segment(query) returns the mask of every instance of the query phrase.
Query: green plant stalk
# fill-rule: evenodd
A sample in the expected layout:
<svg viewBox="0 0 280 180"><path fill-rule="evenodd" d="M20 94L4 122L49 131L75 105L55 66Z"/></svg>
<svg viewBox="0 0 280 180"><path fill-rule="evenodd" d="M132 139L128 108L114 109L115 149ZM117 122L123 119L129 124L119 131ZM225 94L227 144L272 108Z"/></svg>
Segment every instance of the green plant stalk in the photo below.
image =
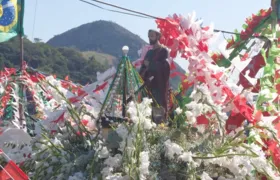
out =
<svg viewBox="0 0 280 180"><path fill-rule="evenodd" d="M37 170L35 167L35 176L36 178L34 179L39 179L37 177L39 176L41 172L47 169L48 168L43 166L44 162L48 161L52 156L50 156L48 157L42 161L41 162L42 165L40 167L39 166Z"/></svg>
<svg viewBox="0 0 280 180"><path fill-rule="evenodd" d="M259 156L248 154L223 154L225 155L220 155L212 157L204 157L194 156L191 158L196 159L212 159L224 157L240 156L244 156L251 157L255 158Z"/></svg>
<svg viewBox="0 0 280 180"><path fill-rule="evenodd" d="M41 135L53 146L51 147L54 147L58 152L62 152L61 151L58 147L55 147L57 146L52 143L54 142L50 142L52 141L44 134Z"/></svg>
<svg viewBox="0 0 280 180"><path fill-rule="evenodd" d="M89 174L90 179L93 179L95 171L94 168L95 161L96 161L98 157L98 153L102 150L99 150L95 152L93 159L91 163L91 166Z"/></svg>

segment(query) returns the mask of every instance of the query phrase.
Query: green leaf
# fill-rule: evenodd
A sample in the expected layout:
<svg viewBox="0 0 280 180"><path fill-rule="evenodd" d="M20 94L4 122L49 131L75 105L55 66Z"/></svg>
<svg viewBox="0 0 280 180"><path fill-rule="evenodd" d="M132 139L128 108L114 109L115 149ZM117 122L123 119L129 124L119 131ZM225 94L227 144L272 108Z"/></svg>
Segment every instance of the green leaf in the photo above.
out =
<svg viewBox="0 0 280 180"><path fill-rule="evenodd" d="M243 24L242 27L245 31L246 30L248 26L247 24Z"/></svg>

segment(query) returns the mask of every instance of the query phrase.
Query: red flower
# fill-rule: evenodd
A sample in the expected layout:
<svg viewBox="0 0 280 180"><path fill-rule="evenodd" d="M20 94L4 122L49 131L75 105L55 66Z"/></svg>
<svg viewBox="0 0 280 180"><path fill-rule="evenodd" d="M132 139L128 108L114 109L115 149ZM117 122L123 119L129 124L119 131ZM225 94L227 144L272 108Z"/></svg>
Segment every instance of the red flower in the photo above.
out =
<svg viewBox="0 0 280 180"><path fill-rule="evenodd" d="M235 43L234 40L233 35L231 39L231 40L228 41L228 45L227 43L226 49L228 49Z"/></svg>
<svg viewBox="0 0 280 180"><path fill-rule="evenodd" d="M247 40L250 36L247 32L242 30L240 34L240 38L243 40Z"/></svg>
<svg viewBox="0 0 280 180"><path fill-rule="evenodd" d="M177 55L177 50L171 50L170 53L170 57L175 58Z"/></svg>
<svg viewBox="0 0 280 180"><path fill-rule="evenodd" d="M244 61L248 59L249 55L250 54L246 53L242 56L241 61Z"/></svg>
<svg viewBox="0 0 280 180"><path fill-rule="evenodd" d="M87 125L89 121L87 120L81 120L81 122L85 127Z"/></svg>
<svg viewBox="0 0 280 180"><path fill-rule="evenodd" d="M241 95L239 95L234 98L233 102L235 106L242 115L249 121L255 123L255 120L253 116L254 109L248 105L247 106L247 101L245 97L241 97Z"/></svg>
<svg viewBox="0 0 280 180"><path fill-rule="evenodd" d="M220 72L216 74L211 74L211 77L217 80L221 80L220 79L223 75L225 73L222 72Z"/></svg>
<svg viewBox="0 0 280 180"><path fill-rule="evenodd" d="M215 61L213 62L218 62L219 58L219 55L215 53L216 54L214 54L210 57Z"/></svg>
<svg viewBox="0 0 280 180"><path fill-rule="evenodd" d="M199 50L203 52L208 52L208 46L204 43L201 41L200 41L197 47L198 47Z"/></svg>
<svg viewBox="0 0 280 180"><path fill-rule="evenodd" d="M249 77L254 78L259 70L264 66L265 66L265 62L263 57L261 53L257 54L259 55L254 56L250 62L241 72L239 76L239 80L238 84L241 84L245 89L253 87L253 86L244 75L245 75L248 70L249 70ZM258 84L257 84L254 89L254 91L258 92L259 91Z"/></svg>
<svg viewBox="0 0 280 180"><path fill-rule="evenodd" d="M185 34L188 35L193 35L193 33L192 29L187 29L186 31L185 29Z"/></svg>
<svg viewBox="0 0 280 180"><path fill-rule="evenodd" d="M77 131L76 134L78 136L86 136L86 133L83 132L82 134L80 131Z"/></svg>
<svg viewBox="0 0 280 180"><path fill-rule="evenodd" d="M202 30L207 31L211 28L208 26L205 27L203 27Z"/></svg>
<svg viewBox="0 0 280 180"><path fill-rule="evenodd" d="M203 76L197 76L196 79L201 82L204 83L206 83L205 77Z"/></svg>
<svg viewBox="0 0 280 180"><path fill-rule="evenodd" d="M226 100L223 102L226 103L230 101L234 98L234 94L232 92L228 87L224 86L223 88L222 86L222 92L227 95Z"/></svg>
<svg viewBox="0 0 280 180"><path fill-rule="evenodd" d="M208 119L203 115L202 115L198 117L197 118L197 125L208 125L209 123Z"/></svg>
<svg viewBox="0 0 280 180"><path fill-rule="evenodd" d="M226 122L226 130L229 134L232 130L234 130L241 126L243 122L244 122L246 118L240 113L236 114L231 114L231 115Z"/></svg>
<svg viewBox="0 0 280 180"><path fill-rule="evenodd" d="M275 166L279 168L280 166L280 148L278 147L278 143L274 140L270 139L268 140L264 140L263 138L263 141L267 147L268 148L263 147L264 150L268 150L271 154L273 161L275 165Z"/></svg>
<svg viewBox="0 0 280 180"><path fill-rule="evenodd" d="M179 43L179 49L183 50L187 47L185 46L188 46L188 40L186 36L185 37L181 37Z"/></svg>

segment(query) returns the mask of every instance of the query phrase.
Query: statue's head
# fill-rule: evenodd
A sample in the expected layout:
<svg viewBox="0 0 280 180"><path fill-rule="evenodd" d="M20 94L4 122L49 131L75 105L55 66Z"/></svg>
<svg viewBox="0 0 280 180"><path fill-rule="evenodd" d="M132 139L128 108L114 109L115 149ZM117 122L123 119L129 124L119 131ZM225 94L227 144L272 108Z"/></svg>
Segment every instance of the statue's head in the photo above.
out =
<svg viewBox="0 0 280 180"><path fill-rule="evenodd" d="M148 36L150 45L155 45L160 40L161 34L161 33L155 30L150 29L148 32Z"/></svg>

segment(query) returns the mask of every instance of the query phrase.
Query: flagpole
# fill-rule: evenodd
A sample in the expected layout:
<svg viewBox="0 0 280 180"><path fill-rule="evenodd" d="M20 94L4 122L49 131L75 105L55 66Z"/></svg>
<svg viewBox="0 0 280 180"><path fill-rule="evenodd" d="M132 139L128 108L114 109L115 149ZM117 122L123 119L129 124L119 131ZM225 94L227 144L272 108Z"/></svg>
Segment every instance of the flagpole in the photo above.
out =
<svg viewBox="0 0 280 180"><path fill-rule="evenodd" d="M20 45L20 76L23 75L24 67L24 53L23 36L23 17L24 12L21 12L19 15L19 19L20 29L19 33ZM23 127L23 122L25 118L24 117L24 109L23 104L24 100L23 95L24 97L24 87L25 89L23 82L20 82L19 97L19 121L21 128L25 129L24 128L26 127ZM21 2L24 6L24 0L23 0ZM24 11L22 8L21 11ZM22 5L21 8L23 7Z"/></svg>
<svg viewBox="0 0 280 180"><path fill-rule="evenodd" d="M24 59L24 53L23 38L23 18L22 16L23 16L24 12L23 12L19 14L23 15L21 16L20 15L19 21L20 19L20 27L21 29L19 34L20 42L20 53L21 67L21 71L23 71ZM24 5L25 1L24 3L24 0L21 0L23 5ZM23 11L23 10L22 8L21 11Z"/></svg>
<svg viewBox="0 0 280 180"><path fill-rule="evenodd" d="M20 42L20 65L21 63L20 67L21 73L23 72L24 60L24 50L23 39L23 35L21 34L19 34Z"/></svg>

